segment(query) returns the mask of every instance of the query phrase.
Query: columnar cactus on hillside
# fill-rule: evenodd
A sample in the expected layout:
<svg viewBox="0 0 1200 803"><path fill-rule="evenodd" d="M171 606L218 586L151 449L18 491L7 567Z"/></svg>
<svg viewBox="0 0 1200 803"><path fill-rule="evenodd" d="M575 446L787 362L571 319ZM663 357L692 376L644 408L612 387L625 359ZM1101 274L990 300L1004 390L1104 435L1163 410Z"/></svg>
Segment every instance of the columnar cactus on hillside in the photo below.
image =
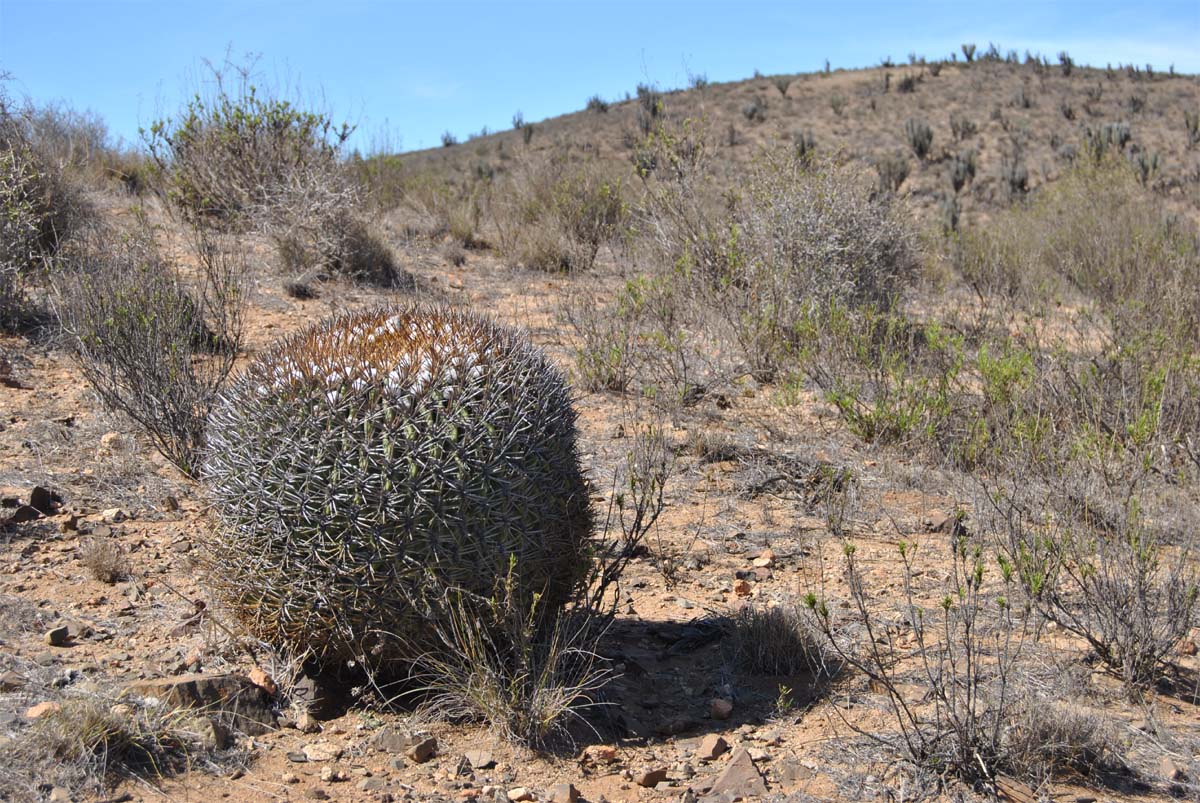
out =
<svg viewBox="0 0 1200 803"><path fill-rule="evenodd" d="M585 577L591 521L587 488L577 459L575 417L566 385L546 357L517 333L473 314L442 307L385 307L334 317L284 340L262 355L228 388L210 420L209 453L203 470L218 520L206 544L215 586L252 632L272 643L312 650L325 662L365 658L378 663L411 660L430 645L423 637L434 596L454 587L487 596L511 568L522 594L542 594L541 608L563 602Z"/></svg>

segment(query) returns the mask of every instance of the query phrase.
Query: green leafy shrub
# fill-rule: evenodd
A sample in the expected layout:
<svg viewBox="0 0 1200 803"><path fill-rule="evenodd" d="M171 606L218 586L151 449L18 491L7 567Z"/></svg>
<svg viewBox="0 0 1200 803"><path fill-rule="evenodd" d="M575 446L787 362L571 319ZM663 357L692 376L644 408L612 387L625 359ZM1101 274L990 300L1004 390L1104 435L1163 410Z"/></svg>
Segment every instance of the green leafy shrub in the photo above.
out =
<svg viewBox="0 0 1200 803"><path fill-rule="evenodd" d="M302 651L310 649L327 665L352 660L377 666L412 661L436 645L434 618L451 592L489 599L495 581L512 571L519 611L549 616L578 591L588 572L589 502L575 447L575 416L567 387L549 361L520 335L476 315L434 307L386 307L331 318L286 339L256 359L229 387L211 417L208 456L203 470L218 522L206 543L212 582L251 632L272 643Z"/></svg>
<svg viewBox="0 0 1200 803"><path fill-rule="evenodd" d="M251 83L249 70L228 65L211 70L214 89L208 96L197 93L182 109L177 119L167 118L154 121L142 137L160 172L165 196L187 219L237 224L271 204L280 188L315 173L318 180L334 168L339 149L353 130L347 125L338 126L325 114L302 110L285 98L276 97Z"/></svg>

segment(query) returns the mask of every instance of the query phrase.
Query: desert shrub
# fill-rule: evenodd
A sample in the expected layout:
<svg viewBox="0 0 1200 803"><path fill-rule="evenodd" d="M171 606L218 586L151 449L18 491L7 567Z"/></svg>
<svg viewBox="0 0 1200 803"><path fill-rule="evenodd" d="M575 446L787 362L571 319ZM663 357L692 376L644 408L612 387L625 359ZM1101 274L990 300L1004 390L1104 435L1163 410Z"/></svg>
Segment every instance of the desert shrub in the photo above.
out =
<svg viewBox="0 0 1200 803"><path fill-rule="evenodd" d="M897 193L907 178L909 173L909 163L906 157L901 153L887 153L873 161L878 177L878 185L881 193Z"/></svg>
<svg viewBox="0 0 1200 803"><path fill-rule="evenodd" d="M968 150L954 156L949 166L948 176L955 193L957 193L974 179L976 172L976 154L974 150Z"/></svg>
<svg viewBox="0 0 1200 803"><path fill-rule="evenodd" d="M518 166L495 190L489 207L498 235L498 251L511 262L535 269L554 272L591 269L601 249L620 235L629 218L622 182L594 163L575 166L561 156Z"/></svg>
<svg viewBox="0 0 1200 803"><path fill-rule="evenodd" d="M1004 744L1009 771L1039 784L1062 778L1074 778L1084 782L1093 781L1106 775L1113 776L1128 775L1128 765L1115 723L1105 716L1080 706L1034 694L1021 697L1004 732Z"/></svg>
<svg viewBox="0 0 1200 803"><path fill-rule="evenodd" d="M733 662L743 670L753 674L774 675L824 674L832 670L833 662L822 634L817 630L801 605L794 601L770 607L744 606L730 621L730 648Z"/></svg>
<svg viewBox="0 0 1200 803"><path fill-rule="evenodd" d="M973 62L976 49L976 45L973 43L966 43L961 45L961 50L964 56L965 60L969 63Z"/></svg>
<svg viewBox="0 0 1200 803"><path fill-rule="evenodd" d="M767 103L765 99L756 94L751 100L744 104L741 110L743 115L749 122L760 123L766 120Z"/></svg>
<svg viewBox="0 0 1200 803"><path fill-rule="evenodd" d="M842 95L838 93L835 93L830 96L830 105L832 110L836 116L841 117L844 110L847 104L846 98Z"/></svg>
<svg viewBox="0 0 1200 803"><path fill-rule="evenodd" d="M918 159L923 160L928 156L932 148L933 134L932 130L926 121L916 118L909 118L905 124L905 134L907 142Z"/></svg>
<svg viewBox="0 0 1200 803"><path fill-rule="evenodd" d="M851 431L866 441L885 443L915 443L937 441L952 412L964 359L962 340L934 324L919 326L898 313L881 312L868 306L854 310L836 301L815 312L798 327L803 368L837 410Z"/></svg>
<svg viewBox="0 0 1200 803"><path fill-rule="evenodd" d="M977 131L977 124L972 120L962 115L952 113L949 119L949 123L953 136L955 140L961 142L973 136Z"/></svg>
<svg viewBox="0 0 1200 803"><path fill-rule="evenodd" d="M440 308L386 307L331 318L289 337L261 355L227 388L212 415L204 474L218 522L205 544L213 584L250 631L272 644L316 651L315 658L328 665L354 660L377 666L412 661L434 647L440 599L454 590L489 599L496 579L512 574L519 610L544 622L578 591L588 572L589 500L576 453L574 415L567 387L551 364L519 334L472 314Z"/></svg>
<svg viewBox="0 0 1200 803"><path fill-rule="evenodd" d="M202 743L200 722L170 707L141 705L110 691L76 690L60 701L61 708L33 722L21 739L11 740L0 746L0 785L17 794L16 800L39 800L51 784L61 786L80 796L101 796L129 778L151 783L188 767L191 759L212 757L212 751Z"/></svg>
<svg viewBox="0 0 1200 803"><path fill-rule="evenodd" d="M1103 483L1077 467L1067 467L1045 483L1009 484L991 490L991 511L1003 538L1010 570L1039 612L1088 644L1098 658L1121 678L1131 696L1142 696L1164 672L1176 648L1195 622L1200 579L1190 535L1179 545L1169 544L1162 529L1147 517L1137 480L1127 484L1125 500L1114 499ZM1049 473L1033 464L1031 477Z"/></svg>
<svg viewBox="0 0 1200 803"><path fill-rule="evenodd" d="M816 150L816 143L815 138L811 130L805 129L794 131L792 137L793 145L795 149L797 158L803 161L811 160Z"/></svg>
<svg viewBox="0 0 1200 803"><path fill-rule="evenodd" d="M1069 121L1073 121L1076 115L1075 110L1072 104L1065 100L1060 102L1059 109L1064 118Z"/></svg>
<svg viewBox="0 0 1200 803"><path fill-rule="evenodd" d="M108 584L112 584L124 579L128 576L130 569L128 557L120 545L111 539L99 536L91 536L80 545L80 561L94 579Z"/></svg>
<svg viewBox="0 0 1200 803"><path fill-rule="evenodd" d="M1187 137L1187 146L1189 149L1200 145L1200 112L1193 112L1185 111L1184 116L1185 130Z"/></svg>
<svg viewBox="0 0 1200 803"><path fill-rule="evenodd" d="M0 327L14 326L30 317L24 303L26 290L41 279L47 261L55 256L65 242L91 225L94 214L79 188L52 159L51 143L43 143L36 139L33 123L37 113L32 107L18 108L0 88Z"/></svg>
<svg viewBox="0 0 1200 803"><path fill-rule="evenodd" d="M1029 176L1028 169L1020 155L1003 157L1001 161L1000 174L1002 185L1006 190L1010 199L1022 198L1029 190L1028 183Z"/></svg>
<svg viewBox="0 0 1200 803"><path fill-rule="evenodd" d="M1105 124L1096 130L1089 127L1085 130L1084 145L1084 150L1095 162L1102 162L1114 151L1118 153L1123 152L1126 146L1132 139L1131 129L1128 123L1123 122Z"/></svg>
<svg viewBox="0 0 1200 803"><path fill-rule="evenodd" d="M884 697L895 732L866 731L865 735L945 784L957 780L976 785L992 784L998 771L1007 769L1005 732L1017 705L1014 683L1029 627L1027 618L1017 615L1006 593L1013 580L1003 574L999 596L985 586L989 562L981 544L960 536L951 542L952 562L943 597L924 608L912 580L922 569L917 545L903 541L898 545L903 568L898 612L885 611L869 590L853 544L844 545L845 574L857 631L853 637L837 626L830 601L812 592L805 598L816 624L839 659L868 677L871 688Z"/></svg>
<svg viewBox="0 0 1200 803"><path fill-rule="evenodd" d="M586 109L597 113L606 113L609 109L609 103L598 95L593 95L587 100Z"/></svg>
<svg viewBox="0 0 1200 803"><path fill-rule="evenodd" d="M772 83L779 92L782 97L786 97L788 90L789 89L793 79L788 76L780 75L772 78Z"/></svg>
<svg viewBox="0 0 1200 803"><path fill-rule="evenodd" d="M1156 331L1168 333L1175 342L1194 343L1200 329L1200 254L1196 231L1178 219L1169 217L1154 198L1145 194L1125 160L1109 158L1098 164L1081 163L1069 174L1038 195L1028 207L1009 210L990 226L967 233L956 261L964 277L982 292L1018 295L1031 302L1075 290L1098 303L1119 331L1118 341Z"/></svg>
<svg viewBox="0 0 1200 803"><path fill-rule="evenodd" d="M658 179L647 177L646 223L663 262L688 281L715 314L725 319L752 372L767 379L781 364L794 344L796 327L804 318L835 300L851 305L889 306L915 270L910 236L889 196L877 196L860 170L800 158L790 149L762 154L749 176L744 193L713 203L703 172L703 156L694 159L680 137L665 134L658 144L668 152L659 161L677 165ZM682 145L686 155L668 153Z"/></svg>
<svg viewBox="0 0 1200 803"><path fill-rule="evenodd" d="M1149 185L1154 176L1158 174L1162 161L1160 155L1156 150L1152 152L1143 150L1130 157L1130 162L1135 169L1139 182L1144 186Z"/></svg>
<svg viewBox="0 0 1200 803"><path fill-rule="evenodd" d="M560 307L559 316L573 334L577 386L586 390L624 392L631 388L641 363L638 322L635 318L637 310L624 294L612 308L605 308L593 293L582 292L566 299Z"/></svg>
<svg viewBox="0 0 1200 803"><path fill-rule="evenodd" d="M198 93L182 108L177 119L167 118L154 121L142 137L162 176L163 191L170 202L186 219L238 224L272 203L279 187L309 174L322 178L336 161L340 146L353 130L345 125L337 126L327 114L302 110L287 99L259 89L252 82L249 68L229 64L209 69L213 88L207 94Z"/></svg>
<svg viewBox="0 0 1200 803"><path fill-rule="evenodd" d="M905 74L897 84L897 91L902 94L907 94L915 92L919 80L918 76L911 74Z"/></svg>
<svg viewBox="0 0 1200 803"><path fill-rule="evenodd" d="M245 265L204 234L198 237L199 280L189 287L156 247L151 232L143 229L121 237L102 236L82 247L56 273L57 310L65 334L83 375L107 407L128 415L146 431L159 451L186 474L193 475L199 467L208 413L233 365L240 344L245 296Z"/></svg>

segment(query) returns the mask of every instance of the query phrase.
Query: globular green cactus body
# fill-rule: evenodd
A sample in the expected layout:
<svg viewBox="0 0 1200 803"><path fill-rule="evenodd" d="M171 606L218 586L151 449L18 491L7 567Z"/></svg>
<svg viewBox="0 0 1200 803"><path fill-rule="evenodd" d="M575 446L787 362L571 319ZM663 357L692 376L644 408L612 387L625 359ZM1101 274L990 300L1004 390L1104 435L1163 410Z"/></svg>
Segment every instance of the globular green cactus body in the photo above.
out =
<svg viewBox="0 0 1200 803"><path fill-rule="evenodd" d="M498 580L514 572L518 587L548 609L565 600L584 579L591 522L587 491L576 452L575 417L566 385L545 356L515 332L473 314L440 307L387 307L335 317L286 339L259 357L227 390L211 418L204 475L218 520L206 544L211 573L218 590L252 632L264 639L331 660L410 661L430 647L428 618L445 607L429 604L449 587L488 596Z"/></svg>

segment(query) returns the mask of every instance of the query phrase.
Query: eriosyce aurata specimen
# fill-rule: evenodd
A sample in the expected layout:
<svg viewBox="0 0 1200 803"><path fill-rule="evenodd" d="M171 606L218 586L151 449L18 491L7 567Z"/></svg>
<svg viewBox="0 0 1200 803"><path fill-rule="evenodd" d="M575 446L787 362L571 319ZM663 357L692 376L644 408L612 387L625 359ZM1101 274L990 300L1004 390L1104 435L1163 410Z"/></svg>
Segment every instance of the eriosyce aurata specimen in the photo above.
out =
<svg viewBox="0 0 1200 803"><path fill-rule="evenodd" d="M229 386L211 417L204 475L217 521L206 542L209 572L216 589L252 633L268 642L312 653L324 663L362 659L378 665L413 660L432 645L429 618L446 609L436 602L449 588L489 597L500 579L512 580L534 610L551 610L575 593L587 574L591 520L587 487L577 457L575 416L566 384L544 354L516 332L470 312L421 305L385 307L333 317L287 338L261 355Z"/></svg>

